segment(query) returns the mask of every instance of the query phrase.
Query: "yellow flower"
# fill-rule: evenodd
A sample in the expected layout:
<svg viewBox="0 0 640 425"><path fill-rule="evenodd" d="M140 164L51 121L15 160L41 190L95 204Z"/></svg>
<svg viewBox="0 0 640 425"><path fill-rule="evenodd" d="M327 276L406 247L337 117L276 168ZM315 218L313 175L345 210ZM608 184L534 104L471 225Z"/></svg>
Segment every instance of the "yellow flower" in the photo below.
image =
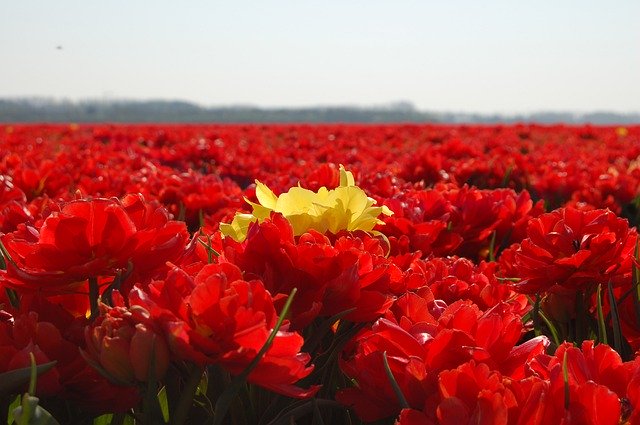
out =
<svg viewBox="0 0 640 425"><path fill-rule="evenodd" d="M385 206L375 207L376 201L366 195L364 191L356 186L352 173L340 166L340 186L331 190L321 187L317 193L300 187L293 187L287 192L277 196L264 184L256 180L256 196L259 203L247 202L252 206L253 210L251 214L236 214L231 223L220 223L220 229L222 234L240 242L245 240L250 223L255 222L261 222L270 217L271 212L281 213L291 224L295 235L300 235L311 229L316 230L322 233L330 232L335 234L342 230L354 231L361 230L378 234L372 230L376 224L385 224L377 217L381 214L388 215L394 214Z"/></svg>

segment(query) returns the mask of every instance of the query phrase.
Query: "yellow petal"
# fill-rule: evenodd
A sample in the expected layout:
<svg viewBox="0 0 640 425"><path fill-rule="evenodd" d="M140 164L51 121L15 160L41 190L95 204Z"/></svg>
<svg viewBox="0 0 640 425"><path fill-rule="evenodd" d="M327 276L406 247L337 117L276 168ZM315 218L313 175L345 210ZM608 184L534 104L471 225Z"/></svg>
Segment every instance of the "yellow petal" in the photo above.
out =
<svg viewBox="0 0 640 425"><path fill-rule="evenodd" d="M315 227L316 221L313 217L308 214L292 214L294 215L285 216L290 223L293 229L293 233L297 236L301 235L310 229L314 229L324 233L324 231Z"/></svg>
<svg viewBox="0 0 640 425"><path fill-rule="evenodd" d="M349 186L355 186L355 181L353 175L350 171L346 171L343 165L340 165L340 186L344 187Z"/></svg>
<svg viewBox="0 0 640 425"><path fill-rule="evenodd" d="M382 214L386 215L387 216L391 216L395 213L393 211L389 209L386 205L382 205Z"/></svg>
<svg viewBox="0 0 640 425"><path fill-rule="evenodd" d="M233 239L238 242L241 242L245 240L247 235L250 224L258 220L251 214L236 214L232 222L230 223L220 223L220 231L225 237L229 237Z"/></svg>
<svg viewBox="0 0 640 425"><path fill-rule="evenodd" d="M275 208L278 197L264 184L257 180L255 180L256 186L256 196L258 200L261 205L272 210L276 209Z"/></svg>
<svg viewBox="0 0 640 425"><path fill-rule="evenodd" d="M321 233L331 232L335 234L343 230L355 231L360 229L372 233L374 226L385 223L378 218L381 214L392 215L392 211L385 206L375 207L376 201L372 198L368 197L364 191L355 185L353 174L340 165L340 186L332 190L322 187L316 193L298 186L293 188L277 197L267 186L256 180L256 197L260 203L254 203L245 199L252 207L252 214L236 214L231 224L220 223L220 229L223 234L240 242L245 239L250 223L257 221L261 222L270 217L272 211L280 213L291 223L295 235L300 235L309 230L314 229Z"/></svg>
<svg viewBox="0 0 640 425"><path fill-rule="evenodd" d="M245 200L248 204L252 206L252 215L258 219L260 221L262 221L270 217L271 213L273 210L263 206L259 204L254 203L245 198Z"/></svg>
<svg viewBox="0 0 640 425"><path fill-rule="evenodd" d="M276 206L274 210L281 213L286 216L297 214L309 213L310 209L312 209L313 204L316 199L316 194L312 191L298 187L293 187L287 192L280 195L277 200Z"/></svg>

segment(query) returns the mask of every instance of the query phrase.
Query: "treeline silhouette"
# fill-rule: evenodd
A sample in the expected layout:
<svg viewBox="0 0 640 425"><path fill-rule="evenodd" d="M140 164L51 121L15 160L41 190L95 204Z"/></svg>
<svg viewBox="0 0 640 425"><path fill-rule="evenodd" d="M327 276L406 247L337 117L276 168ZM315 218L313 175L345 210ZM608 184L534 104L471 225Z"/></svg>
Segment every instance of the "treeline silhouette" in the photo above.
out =
<svg viewBox="0 0 640 425"><path fill-rule="evenodd" d="M547 124L557 123L578 124L582 123L603 124L640 124L640 113L623 114L612 112L597 112L581 114L564 112L544 112L513 115L428 112L417 110L410 102L400 102L378 107L358 107L346 106L287 108L266 108L250 106L232 106L204 107L191 102L158 100L144 101L116 100L112 101L99 100L71 101L37 98L20 98L16 99L0 99L0 122L23 123L45 122L56 123L64 122L93 123L105 122L128 123L393 123L469 123L486 124L528 122Z"/></svg>

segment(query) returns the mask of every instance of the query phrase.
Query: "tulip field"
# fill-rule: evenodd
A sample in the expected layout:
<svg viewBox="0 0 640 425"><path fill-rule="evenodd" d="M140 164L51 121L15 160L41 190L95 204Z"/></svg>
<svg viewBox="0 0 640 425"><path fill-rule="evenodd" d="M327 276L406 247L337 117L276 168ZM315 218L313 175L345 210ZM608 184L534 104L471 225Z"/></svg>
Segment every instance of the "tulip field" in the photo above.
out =
<svg viewBox="0 0 640 425"><path fill-rule="evenodd" d="M434 425L439 424L640 424L640 252L637 230L640 220L640 126L621 127L512 125L506 126L424 125L0 125L0 422L23 424L211 424L215 425L364 424Z"/></svg>

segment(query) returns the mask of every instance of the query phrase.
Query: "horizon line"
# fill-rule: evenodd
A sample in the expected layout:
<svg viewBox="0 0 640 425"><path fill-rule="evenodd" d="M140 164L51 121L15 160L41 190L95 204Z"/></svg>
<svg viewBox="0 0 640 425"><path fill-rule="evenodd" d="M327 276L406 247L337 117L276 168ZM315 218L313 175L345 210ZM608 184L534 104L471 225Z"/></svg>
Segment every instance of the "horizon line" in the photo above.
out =
<svg viewBox="0 0 640 425"><path fill-rule="evenodd" d="M553 114L567 114L576 116L596 114L640 115L640 111L619 110L603 108L586 110L570 109L537 109L518 111L474 111L418 108L411 100L398 100L381 103L360 104L354 103L322 103L302 105L262 105L254 103L233 103L207 104L192 100L181 98L155 97L91 97L75 98L39 95L0 96L0 101L14 101L47 102L57 104L66 104L100 103L107 104L130 103L181 103L191 105L203 109L253 109L269 111L282 110L289 111L323 109L343 109L404 112L409 113L428 113L442 115L450 114L463 115L516 117L522 115Z"/></svg>

